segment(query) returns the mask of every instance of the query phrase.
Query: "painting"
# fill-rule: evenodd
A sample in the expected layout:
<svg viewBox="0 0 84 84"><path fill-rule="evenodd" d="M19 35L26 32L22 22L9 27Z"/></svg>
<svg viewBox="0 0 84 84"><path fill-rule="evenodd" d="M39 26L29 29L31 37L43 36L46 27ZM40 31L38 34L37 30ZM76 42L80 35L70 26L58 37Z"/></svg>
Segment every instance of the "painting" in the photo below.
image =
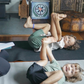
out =
<svg viewBox="0 0 84 84"><path fill-rule="evenodd" d="M31 1L31 18L34 19L49 19L49 1L47 2L41 2Z"/></svg>

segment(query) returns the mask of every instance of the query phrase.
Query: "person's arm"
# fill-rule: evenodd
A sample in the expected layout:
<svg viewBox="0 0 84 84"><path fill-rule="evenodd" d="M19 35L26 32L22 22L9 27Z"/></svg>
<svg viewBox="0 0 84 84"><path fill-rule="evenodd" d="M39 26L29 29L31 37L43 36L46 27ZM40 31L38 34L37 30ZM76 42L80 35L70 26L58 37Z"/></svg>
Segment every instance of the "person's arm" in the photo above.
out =
<svg viewBox="0 0 84 84"><path fill-rule="evenodd" d="M51 51L52 50L47 50L47 45L52 42L55 42L56 40L56 39L52 37L47 37L49 38L43 38L42 41L42 46L40 54L40 58L41 60L37 62L35 62L41 66L45 66L47 63L48 62L47 55L51 55L49 56L53 58L51 59L54 59L54 56L50 56L53 55ZM48 53L47 54L47 52L48 52Z"/></svg>
<svg viewBox="0 0 84 84"><path fill-rule="evenodd" d="M51 62L55 59L50 48L48 47L50 46L47 46L47 50L46 48L48 58L49 58L50 63Z"/></svg>
<svg viewBox="0 0 84 84"><path fill-rule="evenodd" d="M40 54L40 60L35 63L39 64L41 66L45 66L46 65L48 61L46 51L47 45L46 44L42 42L42 46Z"/></svg>
<svg viewBox="0 0 84 84"><path fill-rule="evenodd" d="M57 70L59 71L47 72L46 73L48 77L46 80L41 83L42 84L59 84L57 83L63 76L63 72L61 70ZM46 51L47 51L47 55L49 59L50 63L51 62L55 59L50 48L48 47L50 46L47 46Z"/></svg>
<svg viewBox="0 0 84 84"><path fill-rule="evenodd" d="M39 84L56 84L63 76L63 72L61 70L57 70L59 71L47 72L46 73L49 77L41 83Z"/></svg>
<svg viewBox="0 0 84 84"><path fill-rule="evenodd" d="M63 72L60 70L56 71L48 72L45 72L48 77L48 78L41 83L39 84L53 84L58 82L63 76ZM49 48L47 44L52 42L51 41L53 42L54 40L53 39L51 40L51 36L50 38L46 38L42 39L42 48L45 53L47 50L47 53L46 52L43 56L42 53L44 52L41 53L42 57L41 55L42 59L44 55L45 57L46 55L46 53L48 57L50 61L53 61L55 59L50 48ZM45 48L46 46L46 50ZM44 48L43 49L43 47L44 47Z"/></svg>

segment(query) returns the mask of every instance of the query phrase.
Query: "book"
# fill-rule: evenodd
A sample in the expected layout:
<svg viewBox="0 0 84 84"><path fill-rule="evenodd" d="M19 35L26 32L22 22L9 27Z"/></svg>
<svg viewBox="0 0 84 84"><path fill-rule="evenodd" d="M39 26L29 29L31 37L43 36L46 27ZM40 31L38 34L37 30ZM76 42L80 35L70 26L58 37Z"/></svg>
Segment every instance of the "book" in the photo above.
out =
<svg viewBox="0 0 84 84"><path fill-rule="evenodd" d="M14 46L16 45L12 42L7 42L9 43L0 43L0 50L6 49L10 49L13 45Z"/></svg>

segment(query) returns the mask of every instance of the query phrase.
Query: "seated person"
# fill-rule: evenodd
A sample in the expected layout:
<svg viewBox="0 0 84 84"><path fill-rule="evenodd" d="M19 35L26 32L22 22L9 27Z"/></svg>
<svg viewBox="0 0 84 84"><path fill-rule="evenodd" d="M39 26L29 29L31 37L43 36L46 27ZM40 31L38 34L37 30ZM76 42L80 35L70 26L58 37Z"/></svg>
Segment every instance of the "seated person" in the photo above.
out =
<svg viewBox="0 0 84 84"><path fill-rule="evenodd" d="M6 75L8 72L10 68L10 65L8 61L7 60L9 55L7 51L3 50L0 50L0 76Z"/></svg>
<svg viewBox="0 0 84 84"><path fill-rule="evenodd" d="M71 82L75 82L80 81L82 80L81 75L83 70L80 66L79 64L75 63L70 63L66 64L62 67L60 67L59 63L57 61L54 57L50 48L48 47L50 46L46 46L50 43L55 42L55 39L51 38L53 37L49 37L47 38L43 38L42 41L42 46L40 54L40 59L42 59L38 61L33 63L28 69L27 71L27 75L26 73L28 79L30 80L32 84L62 84L66 81L64 80ZM51 64L47 64L48 62L47 55L48 56L50 63Z"/></svg>
<svg viewBox="0 0 84 84"><path fill-rule="evenodd" d="M37 52L41 50L41 47L42 43L41 42L42 38L45 38L47 36L51 36L49 35L54 36L52 37L56 39L57 40L53 43L49 44L49 46L51 49L52 50L60 48L63 49L61 48L72 49L72 50L75 49L76 50L77 49L81 46L78 45L79 42L76 38L75 36L71 35L67 35L62 37L62 33L60 25L59 21L60 23L60 19L61 21L62 19L67 17L67 15L63 14L52 13L51 16L51 25L47 23L48 24L34 24L33 25L32 20L29 16L27 19L27 21L24 25L25 28L30 28L37 29L37 31L36 31L32 34L30 36L28 40L28 42L33 49ZM52 33L49 33L49 29L51 32Z"/></svg>

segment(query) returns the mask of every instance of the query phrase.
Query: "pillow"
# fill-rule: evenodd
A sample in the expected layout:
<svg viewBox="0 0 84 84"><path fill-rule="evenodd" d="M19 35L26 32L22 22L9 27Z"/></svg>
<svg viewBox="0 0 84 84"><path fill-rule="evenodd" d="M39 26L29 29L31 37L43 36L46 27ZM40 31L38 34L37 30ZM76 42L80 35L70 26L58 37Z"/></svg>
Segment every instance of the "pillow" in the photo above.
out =
<svg viewBox="0 0 84 84"><path fill-rule="evenodd" d="M64 11L59 13L67 14L67 17L60 21L61 27L63 31L77 32L83 32L84 30L84 14L79 12L73 11Z"/></svg>

